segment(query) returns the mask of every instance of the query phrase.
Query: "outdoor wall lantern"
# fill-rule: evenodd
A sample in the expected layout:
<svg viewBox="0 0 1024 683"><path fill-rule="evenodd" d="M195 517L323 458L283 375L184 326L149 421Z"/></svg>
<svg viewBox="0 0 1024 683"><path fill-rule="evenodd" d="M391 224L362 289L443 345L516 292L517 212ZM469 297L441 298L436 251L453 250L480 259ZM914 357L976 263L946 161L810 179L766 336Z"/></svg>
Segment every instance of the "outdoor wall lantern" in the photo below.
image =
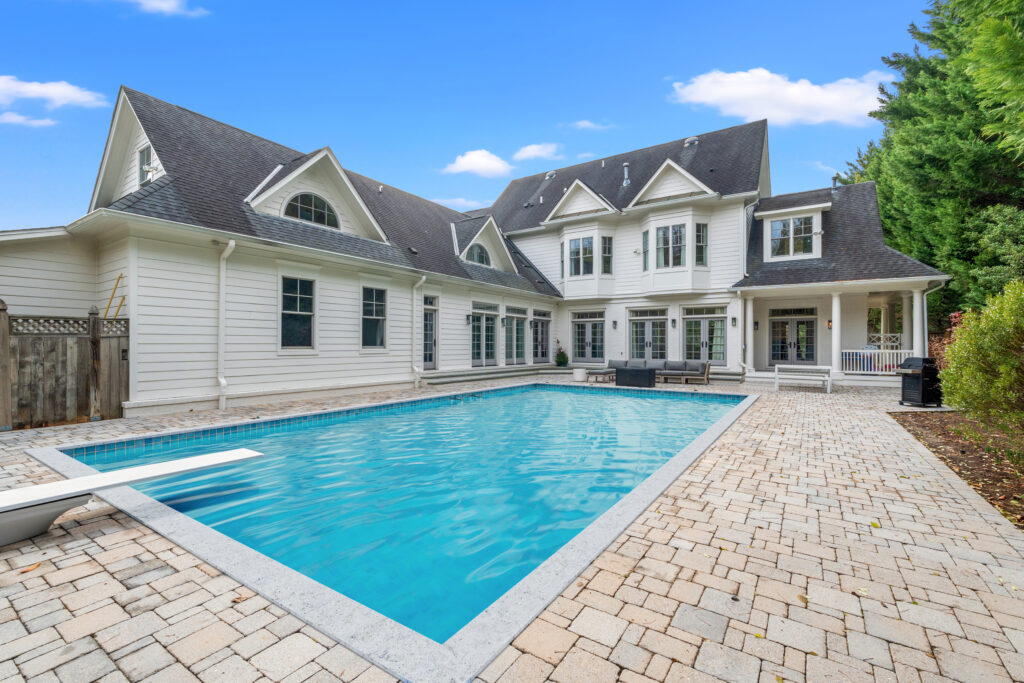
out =
<svg viewBox="0 0 1024 683"><path fill-rule="evenodd" d="M507 321L507 317L502 317L501 320L501 324L502 328L506 327Z"/></svg>
<svg viewBox="0 0 1024 683"><path fill-rule="evenodd" d="M737 327L737 317L732 317L731 320L731 326L733 327Z"/></svg>
<svg viewBox="0 0 1024 683"><path fill-rule="evenodd" d="M832 320L828 320L827 323L827 327L830 331L833 327L833 323Z"/></svg>
<svg viewBox="0 0 1024 683"><path fill-rule="evenodd" d="M753 328L756 332L759 328L759 322L755 320L753 324Z"/></svg>
<svg viewBox="0 0 1024 683"><path fill-rule="evenodd" d="M677 319L673 318L672 320L671 318L671 326L674 330L677 326Z"/></svg>
<svg viewBox="0 0 1024 683"><path fill-rule="evenodd" d="M472 323L472 314L467 314L466 317L466 324L469 325Z"/></svg>
<svg viewBox="0 0 1024 683"><path fill-rule="evenodd" d="M613 320L612 323L612 328L613 330L617 329L617 320Z"/></svg>

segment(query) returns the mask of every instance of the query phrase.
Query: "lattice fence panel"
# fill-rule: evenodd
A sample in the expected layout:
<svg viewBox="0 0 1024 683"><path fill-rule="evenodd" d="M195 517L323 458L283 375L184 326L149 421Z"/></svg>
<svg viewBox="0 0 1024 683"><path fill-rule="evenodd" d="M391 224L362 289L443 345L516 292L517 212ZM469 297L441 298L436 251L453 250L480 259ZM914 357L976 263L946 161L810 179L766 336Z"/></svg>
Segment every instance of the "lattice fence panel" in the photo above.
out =
<svg viewBox="0 0 1024 683"><path fill-rule="evenodd" d="M89 336L88 319L74 318L14 317L10 317L10 330L12 335L51 335L74 336Z"/></svg>
<svg viewBox="0 0 1024 683"><path fill-rule="evenodd" d="M129 319L108 319L102 321L102 336L128 336L129 332Z"/></svg>

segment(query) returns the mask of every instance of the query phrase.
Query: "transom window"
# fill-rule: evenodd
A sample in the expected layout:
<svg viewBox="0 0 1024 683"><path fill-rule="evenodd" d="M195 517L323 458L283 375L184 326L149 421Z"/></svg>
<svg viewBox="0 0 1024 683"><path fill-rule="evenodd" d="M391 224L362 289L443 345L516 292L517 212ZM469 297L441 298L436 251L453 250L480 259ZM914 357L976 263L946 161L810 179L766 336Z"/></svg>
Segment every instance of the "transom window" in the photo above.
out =
<svg viewBox="0 0 1024 683"><path fill-rule="evenodd" d="M593 275L593 237L585 237L570 240L569 256L570 268L570 276Z"/></svg>
<svg viewBox="0 0 1024 683"><path fill-rule="evenodd" d="M491 259L488 252L485 247L479 244L473 244L467 252L467 260L485 266L491 266Z"/></svg>
<svg viewBox="0 0 1024 683"><path fill-rule="evenodd" d="M808 316L813 317L817 315L817 309L812 307L810 308L776 308L770 309L769 314L770 317L791 317Z"/></svg>
<svg viewBox="0 0 1024 683"><path fill-rule="evenodd" d="M726 307L721 306L719 307L690 307L684 308L684 316L688 317L699 316L724 316L726 313Z"/></svg>
<svg viewBox="0 0 1024 683"><path fill-rule="evenodd" d="M704 223L695 223L695 265L700 266L708 266L708 224Z"/></svg>
<svg viewBox="0 0 1024 683"><path fill-rule="evenodd" d="M659 268L676 267L684 265L685 259L685 224L656 228L656 266Z"/></svg>
<svg viewBox="0 0 1024 683"><path fill-rule="evenodd" d="M381 348L385 346L386 313L386 290L368 287L363 287L362 336L362 348Z"/></svg>
<svg viewBox="0 0 1024 683"><path fill-rule="evenodd" d="M603 320L604 316L604 311L596 311L594 312L574 312L572 316L574 320Z"/></svg>
<svg viewBox="0 0 1024 683"><path fill-rule="evenodd" d="M662 318L667 317L667 309L636 309L628 311L631 318Z"/></svg>
<svg viewBox="0 0 1024 683"><path fill-rule="evenodd" d="M281 332L281 348L313 348L314 297L314 281L292 277L282 277Z"/></svg>
<svg viewBox="0 0 1024 683"><path fill-rule="evenodd" d="M813 216L807 216L771 220L771 256L809 255L813 253Z"/></svg>
<svg viewBox="0 0 1024 683"><path fill-rule="evenodd" d="M331 206L320 196L310 193L302 193L293 197L286 206L285 216L335 228L339 227L337 215Z"/></svg>
<svg viewBox="0 0 1024 683"><path fill-rule="evenodd" d="M496 304L488 303L484 302L472 301L472 309L477 311L492 312L498 312L500 307Z"/></svg>

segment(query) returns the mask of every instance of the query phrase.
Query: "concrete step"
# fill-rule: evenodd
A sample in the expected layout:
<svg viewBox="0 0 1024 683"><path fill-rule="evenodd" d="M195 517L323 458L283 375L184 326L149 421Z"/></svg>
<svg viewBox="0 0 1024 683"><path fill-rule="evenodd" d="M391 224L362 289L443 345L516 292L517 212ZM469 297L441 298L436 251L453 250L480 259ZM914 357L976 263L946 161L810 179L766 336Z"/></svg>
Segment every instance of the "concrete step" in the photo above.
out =
<svg viewBox="0 0 1024 683"><path fill-rule="evenodd" d="M422 380L427 385L440 385L452 383L500 378L538 376L536 375L571 374L571 369L547 366L521 366L490 368L482 368L449 372L443 372L435 374L423 375Z"/></svg>

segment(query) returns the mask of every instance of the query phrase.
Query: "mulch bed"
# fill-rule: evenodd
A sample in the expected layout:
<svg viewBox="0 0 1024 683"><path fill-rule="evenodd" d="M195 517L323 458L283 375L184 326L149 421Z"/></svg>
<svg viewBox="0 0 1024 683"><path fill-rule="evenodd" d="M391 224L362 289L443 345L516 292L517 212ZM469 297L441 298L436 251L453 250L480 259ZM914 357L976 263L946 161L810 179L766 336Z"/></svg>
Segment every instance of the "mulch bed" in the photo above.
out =
<svg viewBox="0 0 1024 683"><path fill-rule="evenodd" d="M895 412L890 415L934 453L965 481L1019 528L1024 529L1024 472L1004 455L1010 447L1003 436L989 432L977 440L962 436L961 429L974 425L958 412Z"/></svg>

